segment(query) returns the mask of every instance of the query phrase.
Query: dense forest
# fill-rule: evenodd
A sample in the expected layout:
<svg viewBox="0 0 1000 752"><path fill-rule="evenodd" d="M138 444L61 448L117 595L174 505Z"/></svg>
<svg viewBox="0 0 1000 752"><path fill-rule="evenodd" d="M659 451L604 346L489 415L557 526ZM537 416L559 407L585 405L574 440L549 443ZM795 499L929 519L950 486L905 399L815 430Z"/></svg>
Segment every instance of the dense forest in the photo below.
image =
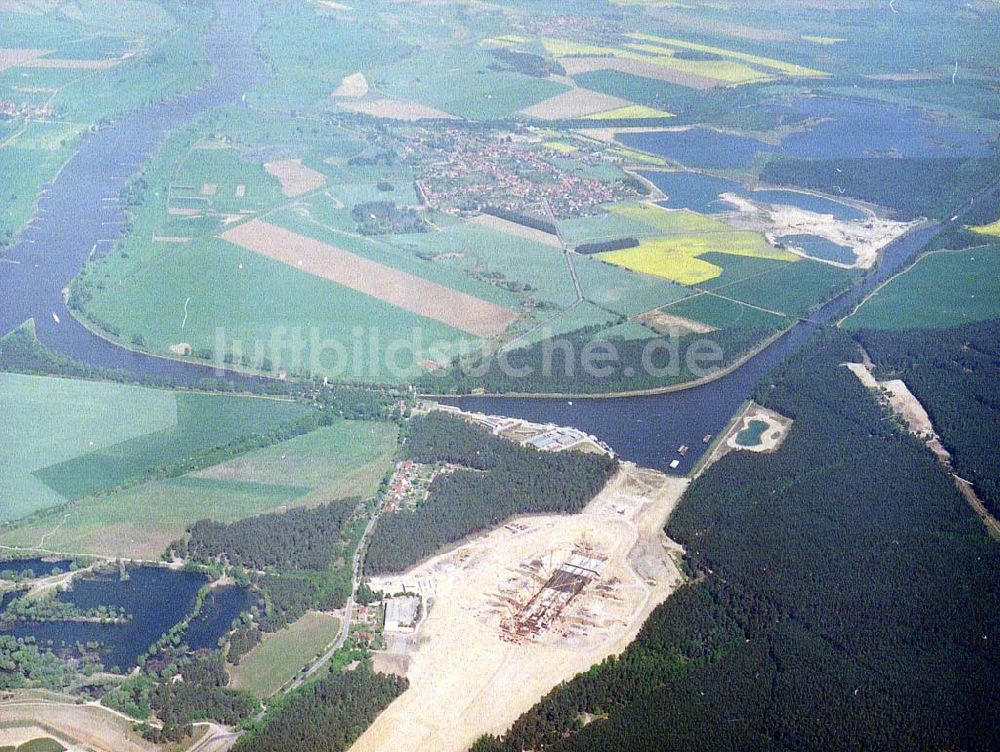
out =
<svg viewBox="0 0 1000 752"><path fill-rule="evenodd" d="M959 475L971 481L983 502L994 515L1000 514L1000 463L997 456L1000 443L1000 320L966 324L942 330L877 331L865 330L856 334L876 365L878 378L901 378L926 409L944 445L952 455L952 463Z"/></svg>
<svg viewBox="0 0 1000 752"><path fill-rule="evenodd" d="M995 675L1000 656L1000 547L990 540L931 453L918 440L900 431L861 384L839 363L859 357L855 344L836 331L785 363L761 386L754 398L796 421L780 451L769 454L732 452L694 481L669 523L667 533L686 547L686 565L695 579L657 608L627 651L560 686L518 720L504 739L482 738L474 748L478 752L534 750L727 752L731 750L994 750L1000 748L1000 686Z"/></svg>
<svg viewBox="0 0 1000 752"><path fill-rule="evenodd" d="M107 692L102 699L102 704L145 722L154 714L162 723L162 727L143 722L139 727L146 738L156 743L177 742L191 734L193 722L209 720L232 726L238 725L259 709L259 702L249 694L227 688L228 678L221 656L216 654L182 658L148 674L136 674Z"/></svg>
<svg viewBox="0 0 1000 752"><path fill-rule="evenodd" d="M417 383L418 391L431 394L467 394L480 389L490 394L540 393L591 394L652 388L689 381L705 375L701 369L724 368L781 328L783 320L774 317L775 326L732 327L712 332L712 340L719 348L722 358L712 361L704 359L705 335L691 334L660 338L658 346L650 348L647 358L651 368L645 367L644 352L651 340L630 340L602 337L600 330L604 327L590 327L497 355L475 355L466 362L453 362L448 368L422 376ZM598 368L584 369L583 353L592 353ZM605 347L615 354L608 371L603 370L607 362L600 359ZM698 368L697 372L690 370L691 363Z"/></svg>
<svg viewBox="0 0 1000 752"><path fill-rule="evenodd" d="M995 178L999 166L995 158L970 159L921 157L882 157L826 160L780 159L767 163L760 176L762 182L812 189L835 195L843 195L894 209L901 219L914 219L921 216L941 220L948 219L975 194Z"/></svg>
<svg viewBox="0 0 1000 752"><path fill-rule="evenodd" d="M237 742L234 752L342 752L370 725L381 711L407 687L406 679L394 676L374 673L365 660L355 670L332 672L315 682L305 685L270 707L264 720Z"/></svg>
<svg viewBox="0 0 1000 752"><path fill-rule="evenodd" d="M516 514L578 511L601 489L617 468L617 461L605 456L575 452L550 453L523 446L495 435L458 417L442 412L434 412L413 419L406 448L409 458L422 463L452 463L461 467L452 472L439 474L431 485L428 498L414 510L403 510L382 516L375 527L365 560L367 573L400 571L448 544L489 528Z"/></svg>
<svg viewBox="0 0 1000 752"><path fill-rule="evenodd" d="M198 521L189 528L189 537L176 544L177 553L197 561L218 561L255 570L287 569L325 570L330 568L349 542L347 526L356 517L361 501L355 497L335 501L312 508L295 508L282 513L268 513L226 524L209 520Z"/></svg>

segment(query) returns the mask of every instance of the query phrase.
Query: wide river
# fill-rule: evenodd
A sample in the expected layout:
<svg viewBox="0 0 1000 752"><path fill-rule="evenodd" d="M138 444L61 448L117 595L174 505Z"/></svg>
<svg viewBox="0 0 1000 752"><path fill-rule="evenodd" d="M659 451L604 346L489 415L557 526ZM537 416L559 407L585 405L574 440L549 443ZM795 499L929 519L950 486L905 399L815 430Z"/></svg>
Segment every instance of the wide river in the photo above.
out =
<svg viewBox="0 0 1000 752"><path fill-rule="evenodd" d="M260 20L250 6L235 0L219 0L217 17L203 42L217 75L193 92L131 112L87 137L77 153L42 194L34 221L0 264L0 332L7 332L33 317L39 339L52 349L91 364L191 385L217 372L208 367L135 353L99 338L77 322L66 308L63 291L90 255L109 251L126 216L116 198L141 163L152 155L168 133L216 106L240 102L243 95L266 79L269 67L256 54L252 38ZM683 391L639 397L598 399L463 398L453 401L464 408L578 427L603 439L623 457L643 465L666 469L671 459L681 460L674 472L687 473L704 451L703 436L718 433L771 368L803 345L816 326L802 322L738 369L711 383ZM934 230L926 229L910 234L886 250L880 268L861 283L811 316L814 321L823 322L836 318L919 251ZM682 443L692 448L683 458L676 453ZM246 377L230 376L242 384Z"/></svg>

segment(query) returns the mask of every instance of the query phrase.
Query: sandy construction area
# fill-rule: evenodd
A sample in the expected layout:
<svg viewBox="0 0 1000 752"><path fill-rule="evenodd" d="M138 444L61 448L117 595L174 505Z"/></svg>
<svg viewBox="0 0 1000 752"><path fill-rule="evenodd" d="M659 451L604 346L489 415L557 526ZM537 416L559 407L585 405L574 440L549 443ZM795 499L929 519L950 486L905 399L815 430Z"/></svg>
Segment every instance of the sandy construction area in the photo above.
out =
<svg viewBox="0 0 1000 752"><path fill-rule="evenodd" d="M401 576L374 579L372 587L395 593L405 587L424 596L428 615L413 636L395 638L395 651L409 651L409 689L389 707L351 748L356 752L382 752L391 748L413 752L464 752L481 733L501 733L556 684L623 650L631 642L650 612L683 582L674 560L681 549L667 539L662 527L689 482L627 464L580 515L520 517L451 551L433 558ZM509 626L545 599L559 594L545 587L558 575L564 575L574 561L597 572L576 596L533 637L513 638ZM379 665L406 666L405 661L384 661Z"/></svg>
<svg viewBox="0 0 1000 752"><path fill-rule="evenodd" d="M674 69L667 66L630 58L604 57L596 56L592 57L563 57L558 60L570 76L598 70L613 70L642 77L664 81L696 89L708 89L719 85L719 81Z"/></svg>
<svg viewBox="0 0 1000 752"><path fill-rule="evenodd" d="M310 274L327 279L414 313L477 336L488 337L500 335L517 317L517 312L379 263L320 241L300 235L289 230L255 219L225 232L222 236L227 241L282 262Z"/></svg>
<svg viewBox="0 0 1000 752"><path fill-rule="evenodd" d="M597 113L622 108L633 104L629 101L613 96L592 91L582 88L574 88L522 110L521 113L530 117L548 120L574 119Z"/></svg>
<svg viewBox="0 0 1000 752"><path fill-rule="evenodd" d="M488 214L481 214L472 219L474 223L496 230L557 248L563 248L558 236L537 229Z"/></svg>
<svg viewBox="0 0 1000 752"><path fill-rule="evenodd" d="M855 255L855 262L847 264L812 256L791 244L787 249L804 257L841 268L854 268L869 269L873 267L882 248L908 232L923 221L902 222L871 216L862 221L849 221L839 220L830 215L817 213L790 206L774 206L763 210L755 203L735 194L723 193L721 198L736 208L736 212L726 216L726 221L736 227L762 232L771 244L781 244L781 238L790 235L813 235L852 249Z"/></svg>
<svg viewBox="0 0 1000 752"><path fill-rule="evenodd" d="M925 439L927 445L942 462L949 463L950 455L941 443L930 418L922 404L910 391L905 383L899 379L880 381L875 379L869 367L861 363L844 363L846 367L853 372L864 385L870 389L877 390L883 395L883 400L903 421L910 432Z"/></svg>
<svg viewBox="0 0 1000 752"><path fill-rule="evenodd" d="M0 720L4 723L38 723L59 735L73 740L96 752L153 752L158 748L131 730L131 724L123 718L95 705L81 705L33 700L14 700L0 702ZM0 731L0 744L5 744L6 731Z"/></svg>
<svg viewBox="0 0 1000 752"><path fill-rule="evenodd" d="M282 160L265 163L264 167L267 173L277 178L281 185L281 192L287 197L297 197L318 189L326 185L326 177L321 173L302 164L301 160Z"/></svg>
<svg viewBox="0 0 1000 752"><path fill-rule="evenodd" d="M343 78L340 84L331 95L335 97L354 98L365 96L369 90L369 86L364 74L360 72L356 72Z"/></svg>
<svg viewBox="0 0 1000 752"><path fill-rule="evenodd" d="M454 115L419 103L392 99L384 98L375 100L351 101L339 102L340 106L348 110L380 118L404 121L416 121L426 119L458 119Z"/></svg>

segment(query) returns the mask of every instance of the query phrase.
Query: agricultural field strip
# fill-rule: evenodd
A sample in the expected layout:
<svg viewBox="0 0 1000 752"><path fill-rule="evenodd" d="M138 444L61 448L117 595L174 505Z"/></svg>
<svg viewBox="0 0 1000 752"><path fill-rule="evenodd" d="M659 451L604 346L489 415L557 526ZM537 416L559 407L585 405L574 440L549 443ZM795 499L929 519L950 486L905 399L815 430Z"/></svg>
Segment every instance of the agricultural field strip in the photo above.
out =
<svg viewBox="0 0 1000 752"><path fill-rule="evenodd" d="M477 336L498 336L518 317L516 312L365 258L320 241L306 237L255 218L222 234L222 238L234 244L314 275L337 283L414 313Z"/></svg>

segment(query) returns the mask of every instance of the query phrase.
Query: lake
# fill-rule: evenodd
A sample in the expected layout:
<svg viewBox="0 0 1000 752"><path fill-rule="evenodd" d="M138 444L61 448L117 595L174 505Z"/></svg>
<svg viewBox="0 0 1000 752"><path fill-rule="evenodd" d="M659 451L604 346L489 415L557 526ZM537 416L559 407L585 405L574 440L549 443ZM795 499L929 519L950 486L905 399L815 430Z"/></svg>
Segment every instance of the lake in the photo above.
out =
<svg viewBox="0 0 1000 752"><path fill-rule="evenodd" d="M806 130L785 136L779 145L769 144L750 136L726 133L703 127L695 127L681 131L622 132L615 137L623 145L663 157L673 162L698 169L739 170L750 168L759 153L772 153L782 157L806 159L827 159L884 156L928 157L961 157L986 156L992 153L987 136L931 120L921 110L877 102L815 96L794 97L766 107L789 120L815 119L819 121Z"/></svg>
<svg viewBox="0 0 1000 752"><path fill-rule="evenodd" d="M714 214L734 211L734 206L719 197L724 193L731 193L754 202L791 206L815 213L833 215L836 219L844 221L861 220L868 216L865 212L847 204L828 198L798 191L781 189L749 190L737 181L690 171L642 171L641 176L653 183L666 195L667 199L657 203L662 207L672 209L685 209L706 214Z"/></svg>
<svg viewBox="0 0 1000 752"><path fill-rule="evenodd" d="M807 234L783 235L777 240L800 248L813 257L847 264L854 263L856 257L852 248L835 243L825 238Z"/></svg>
<svg viewBox="0 0 1000 752"><path fill-rule="evenodd" d="M230 631L232 623L245 611L249 609L254 600L254 596L244 588L233 586L229 586L211 590L206 597L199 614L192 619L181 638L191 650L216 649L220 637Z"/></svg>
<svg viewBox="0 0 1000 752"><path fill-rule="evenodd" d="M99 653L106 668L127 671L137 664L138 657L193 610L198 592L209 580L201 574L156 567L140 567L128 570L128 577L121 581L119 574L81 575L74 580L73 589L59 594L57 598L84 610L104 605L114 611L122 608L131 619L126 624L102 624L87 622L49 622L4 624L0 632L23 638L32 637L42 646L73 648L78 643L99 642L102 646ZM219 609L220 618L208 618L197 633L200 644L210 642L213 647L220 636L228 630L233 617L222 621L230 611ZM227 609L238 600L224 599Z"/></svg>
<svg viewBox="0 0 1000 752"><path fill-rule="evenodd" d="M29 573L35 577L49 576L54 573L68 572L73 560L48 557L35 557L33 558L25 558L0 560L0 573L7 571L22 575Z"/></svg>

